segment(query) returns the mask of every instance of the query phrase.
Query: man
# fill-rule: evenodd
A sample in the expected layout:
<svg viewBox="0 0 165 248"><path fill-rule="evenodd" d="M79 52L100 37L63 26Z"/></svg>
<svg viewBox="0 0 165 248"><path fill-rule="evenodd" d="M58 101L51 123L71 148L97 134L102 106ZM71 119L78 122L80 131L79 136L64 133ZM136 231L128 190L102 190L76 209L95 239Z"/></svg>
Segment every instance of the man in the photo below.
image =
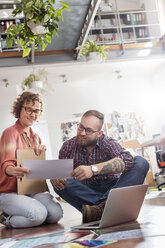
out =
<svg viewBox="0 0 165 248"><path fill-rule="evenodd" d="M73 159L74 163L74 169L71 175L74 178L66 179L51 180L53 186L56 193L73 206L83 213L83 222L88 222L100 219L104 208L105 202L109 193L112 188L122 187L134 185L143 184L144 180L149 168L149 164L143 157L137 156L133 158L130 153L123 148L113 139L104 135L102 129L104 118L103 114L95 110L89 110L83 115L77 130L77 136L65 142L59 152L59 159Z"/></svg>

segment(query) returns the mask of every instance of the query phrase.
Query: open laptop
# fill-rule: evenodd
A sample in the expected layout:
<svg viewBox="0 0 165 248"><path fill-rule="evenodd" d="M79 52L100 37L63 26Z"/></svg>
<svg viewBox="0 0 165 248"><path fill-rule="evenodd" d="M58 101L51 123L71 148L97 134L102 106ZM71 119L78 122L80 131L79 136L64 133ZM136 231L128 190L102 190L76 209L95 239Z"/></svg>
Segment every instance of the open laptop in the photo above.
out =
<svg viewBox="0 0 165 248"><path fill-rule="evenodd" d="M148 186L149 185L135 185L137 186L132 186L120 188L115 188L111 190L108 196L104 209L101 219L102 220L86 223L72 227L72 228L81 229L98 229L120 224L136 220L139 214Z"/></svg>

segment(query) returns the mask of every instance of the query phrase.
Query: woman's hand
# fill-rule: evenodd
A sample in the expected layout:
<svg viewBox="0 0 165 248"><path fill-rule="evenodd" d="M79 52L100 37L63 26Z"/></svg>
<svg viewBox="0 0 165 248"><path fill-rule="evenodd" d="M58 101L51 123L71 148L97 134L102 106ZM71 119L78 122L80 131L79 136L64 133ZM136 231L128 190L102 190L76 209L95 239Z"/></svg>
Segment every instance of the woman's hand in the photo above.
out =
<svg viewBox="0 0 165 248"><path fill-rule="evenodd" d="M19 167L9 166L6 168L6 174L9 176L16 176L18 178L22 178L25 174L29 174L29 170L23 167L17 166Z"/></svg>
<svg viewBox="0 0 165 248"><path fill-rule="evenodd" d="M35 146L34 151L37 156L42 155L40 154L44 151L46 151L46 147L44 145L38 144L36 145Z"/></svg>

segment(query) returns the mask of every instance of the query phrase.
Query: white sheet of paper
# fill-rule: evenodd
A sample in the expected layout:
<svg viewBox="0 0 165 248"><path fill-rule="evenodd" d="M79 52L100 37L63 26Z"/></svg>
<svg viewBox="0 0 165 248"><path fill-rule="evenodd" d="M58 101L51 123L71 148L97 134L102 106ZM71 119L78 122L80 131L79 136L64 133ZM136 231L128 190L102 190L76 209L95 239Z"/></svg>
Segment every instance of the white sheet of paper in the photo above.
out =
<svg viewBox="0 0 165 248"><path fill-rule="evenodd" d="M58 160L23 160L23 163L24 167L30 170L30 174L26 175L27 179L54 179L67 178L71 177L70 175L73 169L73 159L62 159Z"/></svg>

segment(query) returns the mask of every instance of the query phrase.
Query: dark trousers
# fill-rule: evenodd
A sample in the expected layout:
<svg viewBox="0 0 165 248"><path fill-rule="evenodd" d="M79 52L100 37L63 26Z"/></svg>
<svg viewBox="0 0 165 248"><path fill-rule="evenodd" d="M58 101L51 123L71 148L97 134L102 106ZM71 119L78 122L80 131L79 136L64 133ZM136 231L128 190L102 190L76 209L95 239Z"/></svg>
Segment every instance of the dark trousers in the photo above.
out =
<svg viewBox="0 0 165 248"><path fill-rule="evenodd" d="M134 167L133 167L129 170L121 174L121 175L119 179L107 179L98 183L95 183L91 185L85 185L76 179L73 178L67 179L64 190L56 190L56 188L54 188L55 192L66 201L78 210L81 211L82 209L82 205L96 205L100 203L100 202L108 197L109 192L112 188L116 188L129 186L143 184L144 181L147 173L149 169L149 164L147 160L140 156L135 156L134 159Z"/></svg>

